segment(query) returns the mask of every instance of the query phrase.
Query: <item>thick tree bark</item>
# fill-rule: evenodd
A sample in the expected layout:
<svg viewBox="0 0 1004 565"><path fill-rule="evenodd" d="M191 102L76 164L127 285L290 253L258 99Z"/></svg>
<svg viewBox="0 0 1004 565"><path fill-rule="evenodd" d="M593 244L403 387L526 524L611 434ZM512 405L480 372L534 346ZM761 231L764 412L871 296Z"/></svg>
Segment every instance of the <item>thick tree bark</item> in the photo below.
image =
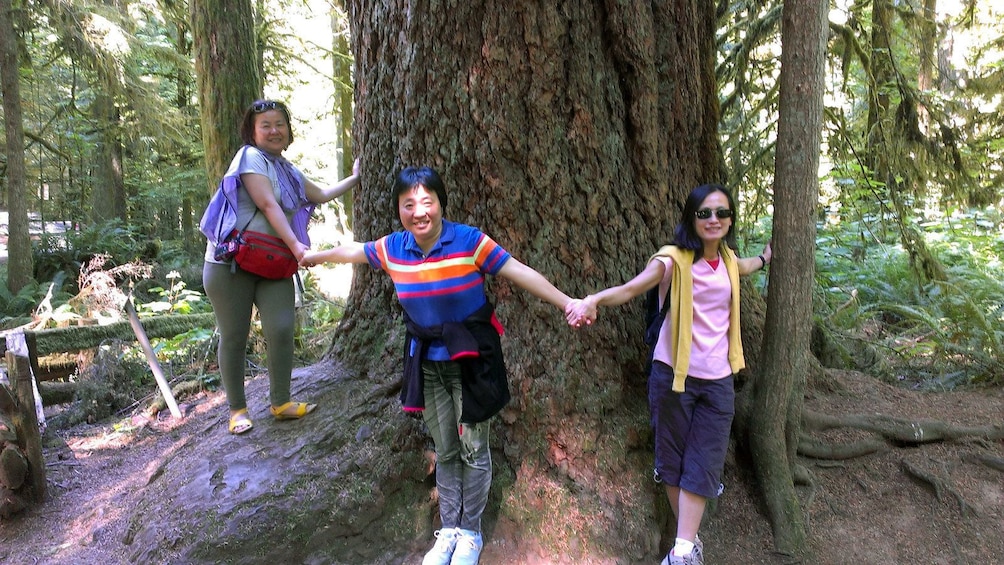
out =
<svg viewBox="0 0 1004 565"><path fill-rule="evenodd" d="M803 555L807 536L805 522L794 487L794 479L803 393L809 366L814 270L815 232L813 219L818 199L818 173L823 109L825 44L827 35L827 3L819 0L792 0L784 4L782 20L782 55L777 152L775 168L775 212L772 242L774 253L769 286L762 371L753 386L753 413L758 415L750 420L749 442L754 468L773 528L775 549L782 554Z"/></svg>
<svg viewBox="0 0 1004 565"><path fill-rule="evenodd" d="M24 141L19 79L19 69L17 43L14 27L14 11L11 0L0 0L0 91L2 89L6 147L7 202L9 206L7 288L15 294L33 278L33 262L29 232Z"/></svg>
<svg viewBox="0 0 1004 565"><path fill-rule="evenodd" d="M261 73L257 55L251 2L247 0L192 0L191 14L197 84L200 100L202 132L209 186L207 196L214 192L234 153L240 146L239 127L244 110L263 93Z"/></svg>
<svg viewBox="0 0 1004 565"><path fill-rule="evenodd" d="M363 161L363 188L354 191L356 239L367 241L400 228L389 194L391 178L405 165L429 165L441 172L450 193L446 219L478 225L521 261L537 269L570 295L579 296L625 281L642 269L649 255L669 240L685 195L697 184L718 180L720 152L717 140L717 89L713 69L714 6L708 3L585 2L561 5L533 2L365 2L349 1L356 66L356 134ZM495 465L515 470L515 485L505 492L498 511L503 517L534 511L534 484L562 484L558 497L583 510L599 497L618 498L601 532L578 532L614 555L651 558L658 553L658 521L666 519L664 501L654 500L650 486L652 462L644 385L641 303L602 312L599 322L577 333L569 330L560 311L499 279L488 289L507 332L502 339L514 399L501 416L495 441L505 457ZM390 281L384 274L358 268L333 355L390 388L399 380L401 324ZM664 514L635 529L654 509L659 504ZM556 507L548 519L566 519Z"/></svg>

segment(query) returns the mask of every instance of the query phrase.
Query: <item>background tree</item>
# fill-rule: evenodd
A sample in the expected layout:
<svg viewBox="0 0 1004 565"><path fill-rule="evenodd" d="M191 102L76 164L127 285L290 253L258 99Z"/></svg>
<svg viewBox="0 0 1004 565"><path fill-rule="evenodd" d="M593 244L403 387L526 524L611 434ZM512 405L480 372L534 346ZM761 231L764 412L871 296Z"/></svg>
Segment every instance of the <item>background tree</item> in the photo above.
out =
<svg viewBox="0 0 1004 565"><path fill-rule="evenodd" d="M209 181L208 195L213 193L241 142L238 131L242 115L249 103L262 95L263 85L255 37L252 4L247 0L192 0L191 5L192 32L194 39L195 66L207 173Z"/></svg>
<svg viewBox="0 0 1004 565"><path fill-rule="evenodd" d="M29 233L29 225L26 186L25 156L19 79L20 75L18 36L14 24L17 14L10 0L0 0L0 80L3 102L6 148L7 201L9 208L7 289L15 293L30 282L32 276L33 266Z"/></svg>
<svg viewBox="0 0 1004 565"><path fill-rule="evenodd" d="M128 219L127 198L124 179L123 128L121 108L124 102L126 57L129 51L128 32L128 18L121 17L118 10L126 7L112 4L81 5L46 0L45 5L52 20L57 23L56 30L62 43L91 75L93 103L89 105L92 130L87 132L96 149L91 161L84 169L95 186L90 192L89 219L95 223L117 219L124 222Z"/></svg>
<svg viewBox="0 0 1004 565"><path fill-rule="evenodd" d="M332 74L335 87L334 110L337 120L337 128L340 149L339 178L343 178L351 173L354 160L352 139L353 121L353 93L352 58L348 17L343 0L335 0L331 11L332 47ZM351 221L352 214L351 203L351 194L346 194L338 199L342 202L347 221Z"/></svg>
<svg viewBox="0 0 1004 565"><path fill-rule="evenodd" d="M807 526L795 488L796 477L805 475L798 470L797 451L806 378L810 371L810 340L813 308L814 266L803 259L815 255L815 212L818 200L818 174L825 84L824 77L828 3L824 0L790 0L784 4L782 17L780 91L774 194L773 260L767 303L763 363L752 388L749 424L749 452L754 463L753 467L773 529L775 548L779 553L802 556L806 550Z"/></svg>

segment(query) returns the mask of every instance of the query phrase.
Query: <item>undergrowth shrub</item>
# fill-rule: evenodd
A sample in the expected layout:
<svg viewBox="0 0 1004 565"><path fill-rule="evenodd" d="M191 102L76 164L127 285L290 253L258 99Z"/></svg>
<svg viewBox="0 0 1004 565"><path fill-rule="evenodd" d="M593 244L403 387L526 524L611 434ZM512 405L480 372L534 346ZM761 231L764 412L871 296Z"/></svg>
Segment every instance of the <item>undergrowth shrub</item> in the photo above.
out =
<svg viewBox="0 0 1004 565"><path fill-rule="evenodd" d="M963 385L1003 384L1004 380L1004 288L1001 282L1004 269L1001 262L1002 242L999 236L972 230L963 231L946 220L944 224L925 225L926 245L937 260L945 266L945 280L924 281L919 278L908 256L898 244L869 240L840 226L821 231L817 249L817 275L818 291L815 309L820 331L841 342L840 346L831 346L829 351L850 361L853 367L895 382L905 382L921 388L948 389ZM861 364L866 361L873 364L862 369Z"/></svg>
<svg viewBox="0 0 1004 565"><path fill-rule="evenodd" d="M316 362L325 354L332 344L334 330L345 314L345 300L340 297L329 297L319 287L316 280L308 271L302 277L303 285L301 305L297 310L297 326L296 341L297 355L306 363Z"/></svg>

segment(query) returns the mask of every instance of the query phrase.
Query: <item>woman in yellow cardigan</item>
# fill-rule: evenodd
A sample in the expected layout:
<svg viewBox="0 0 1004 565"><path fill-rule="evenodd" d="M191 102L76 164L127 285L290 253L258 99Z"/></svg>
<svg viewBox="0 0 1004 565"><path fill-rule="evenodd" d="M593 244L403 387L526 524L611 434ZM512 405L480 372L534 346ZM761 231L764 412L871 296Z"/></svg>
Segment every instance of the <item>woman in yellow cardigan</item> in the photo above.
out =
<svg viewBox="0 0 1004 565"><path fill-rule="evenodd" d="M649 402L655 437L655 468L657 480L663 483L677 522L676 543L663 561L663 565L703 564L703 546L697 535L708 498L717 497L734 413L733 375L745 366L740 335L739 304L739 277L764 268L771 261L772 251L769 242L760 256L740 259L735 251L734 199L726 188L711 184L697 187L688 196L671 245L665 246L652 256L644 270L629 281L583 298L567 314L570 325L590 324L596 319L598 307L620 305L658 285L661 301L669 291L670 308L656 343L649 381Z"/></svg>

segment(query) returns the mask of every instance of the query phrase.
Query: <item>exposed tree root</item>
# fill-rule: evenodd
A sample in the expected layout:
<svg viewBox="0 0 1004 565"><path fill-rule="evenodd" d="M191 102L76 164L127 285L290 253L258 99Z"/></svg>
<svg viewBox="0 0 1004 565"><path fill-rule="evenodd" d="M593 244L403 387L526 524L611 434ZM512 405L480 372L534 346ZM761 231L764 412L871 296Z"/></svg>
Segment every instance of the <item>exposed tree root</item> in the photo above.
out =
<svg viewBox="0 0 1004 565"><path fill-rule="evenodd" d="M884 450L887 446L885 442L875 439L864 440L848 444L837 445L817 440L804 435L799 439L798 453L804 456L817 459L838 460L851 459Z"/></svg>
<svg viewBox="0 0 1004 565"><path fill-rule="evenodd" d="M917 445L934 442L967 439L978 439L995 440L1004 439L1004 424L1000 425L979 427L955 426L939 421L923 421L899 419L883 415L850 415L837 417L804 409L802 417L805 429L819 431L836 428L846 427L868 431L900 445Z"/></svg>
<svg viewBox="0 0 1004 565"><path fill-rule="evenodd" d="M963 461L971 463L981 464L997 471L1004 472L1004 458L994 457L982 454L967 454L962 457Z"/></svg>
<svg viewBox="0 0 1004 565"><path fill-rule="evenodd" d="M965 501L963 497L950 483L950 478L941 476L935 472L924 469L917 465L909 461L904 459L902 463L904 470L910 475L931 485L938 501L943 503L943 493L947 491L955 498L959 505L963 517L967 517L970 513L976 514L975 509Z"/></svg>
<svg viewBox="0 0 1004 565"><path fill-rule="evenodd" d="M869 432L879 437L841 445L829 444L804 434L800 438L798 451L801 455L817 459L840 460L853 458L884 450L889 442L898 445L917 445L942 441L974 440L995 441L1004 438L1004 425L977 427L955 426L939 421L920 421L900 419L882 415L858 415L834 416L803 410L803 431L822 431L838 428L851 428ZM958 503L963 517L978 514L953 485L949 477L904 459L901 466L908 475L931 486L938 501L942 501L946 492L952 495ZM984 465L1004 473L1004 459L982 454L968 454L963 457L965 461Z"/></svg>

